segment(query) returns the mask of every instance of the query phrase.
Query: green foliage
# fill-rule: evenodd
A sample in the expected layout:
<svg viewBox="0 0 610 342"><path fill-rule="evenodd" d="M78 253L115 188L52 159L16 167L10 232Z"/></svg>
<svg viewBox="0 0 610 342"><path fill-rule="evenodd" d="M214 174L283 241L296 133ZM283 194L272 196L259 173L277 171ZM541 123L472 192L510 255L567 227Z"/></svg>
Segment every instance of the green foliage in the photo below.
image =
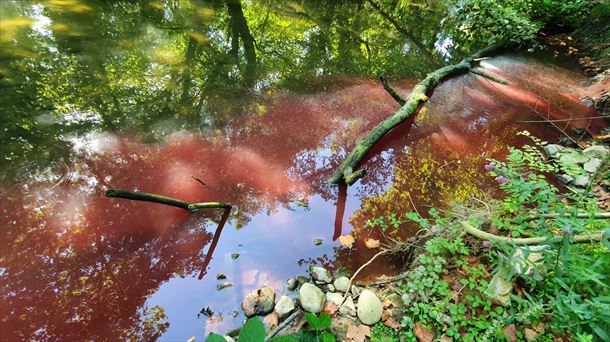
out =
<svg viewBox="0 0 610 342"><path fill-rule="evenodd" d="M207 337L206 342L226 342L226 340L223 336L213 333L209 333L211 334Z"/></svg>
<svg viewBox="0 0 610 342"><path fill-rule="evenodd" d="M501 41L530 46L540 46L536 40L539 32L543 29L569 29L580 23L588 13L590 1L584 0L567 1L559 0L521 0L507 1L485 0L454 0L454 15L449 18L447 25L455 27L455 34L459 37L466 40L490 43Z"/></svg>
<svg viewBox="0 0 610 342"><path fill-rule="evenodd" d="M277 336L270 339L270 342L289 342L304 341L327 342L335 342L335 338L329 330L331 325L331 317L326 313L322 313L318 316L312 313L305 313L305 318L313 331L303 331L293 334L285 336ZM247 320L240 331L238 342L263 342L266 336L265 327L259 318L254 317ZM207 337L206 342L225 342L225 337L212 333Z"/></svg>
<svg viewBox="0 0 610 342"><path fill-rule="evenodd" d="M384 342L396 342L400 341L399 337L399 333L384 325L383 323L379 322L373 326L370 337L371 341Z"/></svg>
<svg viewBox="0 0 610 342"><path fill-rule="evenodd" d="M326 331L331 327L331 319L330 315L326 313L322 313L318 316L312 313L305 313L305 318L310 326L314 331L317 337L321 338L321 342L334 342L335 340L334 336L330 332Z"/></svg>
<svg viewBox="0 0 610 342"><path fill-rule="evenodd" d="M376 325L372 334L380 339L416 341L413 330L418 323L433 331L440 332L456 341L501 340L507 338L502 329L511 323L517 326L516 336L524 340L523 329L541 324L546 332L538 332L538 341L551 341L553 336L567 334L577 341L604 341L609 339L610 323L610 255L607 244L572 244L573 234L606 229L605 234L610 235L606 220L577 218L575 213L588 213L592 216L599 211L594 193L587 192L561 191L547 180L549 174L566 172L566 165L549 161L541 150L546 143L534 137L530 137L534 144L511 149L503 161L491 160L486 168L496 180L504 196L487 204L492 212L486 214L492 225L512 236L539 236L563 234L563 238L556 244L534 250L542 257L534 263L527 264L538 272L539 278L528 272L517 271L534 251L505 244L471 244L461 237L459 224L442 217L435 211L428 212L432 219L425 219L416 213L406 213L404 217L419 224L426 230L438 225L446 228L427 242L424 250L419 253L415 267L410 270L405 281L401 282L398 290L405 304L400 334ZM522 295L511 294L512 305L505 307L498 305L485 295L494 265L497 272L504 270L509 277L508 281L518 283ZM383 218L373 227L382 227ZM550 218L539 215L555 215Z"/></svg>
<svg viewBox="0 0 610 342"><path fill-rule="evenodd" d="M265 335L265 328L262 322L258 318L254 317L247 320L240 331L238 341L251 341L253 342L264 341Z"/></svg>

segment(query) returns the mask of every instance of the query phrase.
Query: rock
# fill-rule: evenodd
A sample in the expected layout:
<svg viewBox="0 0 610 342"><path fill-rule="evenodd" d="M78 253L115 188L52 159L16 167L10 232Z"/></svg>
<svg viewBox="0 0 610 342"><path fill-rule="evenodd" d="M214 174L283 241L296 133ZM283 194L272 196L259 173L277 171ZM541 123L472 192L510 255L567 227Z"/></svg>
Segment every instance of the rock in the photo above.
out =
<svg viewBox="0 0 610 342"><path fill-rule="evenodd" d="M299 276L298 275L297 280L300 285L306 284L305 283L309 282L309 278L308 278L304 276Z"/></svg>
<svg viewBox="0 0 610 342"><path fill-rule="evenodd" d="M488 298L497 303L503 306L509 306L511 301L510 300L510 294L513 287L513 283L508 280L510 277L509 271L501 270L494 275L491 280L487 288L484 293Z"/></svg>
<svg viewBox="0 0 610 342"><path fill-rule="evenodd" d="M593 145L583 150L582 153L588 156L596 157L602 159L604 159L610 152L608 148L604 146L598 145Z"/></svg>
<svg viewBox="0 0 610 342"><path fill-rule="evenodd" d="M275 289L268 287L263 288L254 290L247 294L242 304L242 308L246 316L249 317L257 315L265 315L273 311L275 300Z"/></svg>
<svg viewBox="0 0 610 342"><path fill-rule="evenodd" d="M335 292L336 290L335 286L331 284L328 284L327 287L328 292Z"/></svg>
<svg viewBox="0 0 610 342"><path fill-rule="evenodd" d="M286 286L287 290L292 291L296 290L299 284L297 280L293 278L291 278L286 281Z"/></svg>
<svg viewBox="0 0 610 342"><path fill-rule="evenodd" d="M581 165L585 163L589 160L589 157L578 151L574 149L570 148L565 148L559 155L559 159L563 164L571 167L575 167Z"/></svg>
<svg viewBox="0 0 610 342"><path fill-rule="evenodd" d="M585 187L589 184L590 178L589 176L585 175L579 175L575 177L573 183L576 186L585 188L583 187Z"/></svg>
<svg viewBox="0 0 610 342"><path fill-rule="evenodd" d="M331 331L335 337L336 341L364 341L364 335L362 339L358 340L350 338L347 338L348 332L349 329L353 329L359 324L355 318L344 316L334 317L331 321ZM370 333L366 336L370 336Z"/></svg>
<svg viewBox="0 0 610 342"><path fill-rule="evenodd" d="M227 342L235 342L235 340L229 336L227 335L228 336L224 336L224 337L226 341Z"/></svg>
<svg viewBox="0 0 610 342"><path fill-rule="evenodd" d="M234 261L235 260L241 255L238 253L233 253L232 255L231 253L231 257Z"/></svg>
<svg viewBox="0 0 610 342"><path fill-rule="evenodd" d="M358 300L357 316L363 324L369 325L373 325L378 322L381 318L383 311L383 307L381 302L373 292L369 290L363 290Z"/></svg>
<svg viewBox="0 0 610 342"><path fill-rule="evenodd" d="M301 286L299 293L299 298L301 306L304 310L308 312L317 313L321 312L324 307L325 302L326 298L323 292L319 288L314 285L310 283L306 283Z"/></svg>
<svg viewBox="0 0 610 342"><path fill-rule="evenodd" d="M359 286L352 285L351 288L351 292L354 297L358 296L362 292L361 288L357 287Z"/></svg>
<svg viewBox="0 0 610 342"><path fill-rule="evenodd" d="M323 241L323 239L317 238L318 239L314 239L314 244L317 246L322 245Z"/></svg>
<svg viewBox="0 0 610 342"><path fill-rule="evenodd" d="M591 173L595 173L602 165L602 160L594 157L587 162L583 165L584 170Z"/></svg>
<svg viewBox="0 0 610 342"><path fill-rule="evenodd" d="M560 145L554 144L549 144L543 147L546 153L549 157L556 157L558 153L564 149L564 147Z"/></svg>
<svg viewBox="0 0 610 342"><path fill-rule="evenodd" d="M334 286L337 291L344 292L344 293L348 291L349 289L350 283L349 278L348 278L344 276L336 279L335 280L333 283Z"/></svg>
<svg viewBox="0 0 610 342"><path fill-rule="evenodd" d="M339 312L346 315L355 317L357 313L355 304L351 296L348 296L343 304L339 309Z"/></svg>
<svg viewBox="0 0 610 342"><path fill-rule="evenodd" d="M287 296L282 296L278 301L275 306L275 310L279 317L282 319L286 318L295 308L295 304L293 299Z"/></svg>
<svg viewBox="0 0 610 342"><path fill-rule="evenodd" d="M234 285L232 282L222 282L224 283L217 284L217 291L219 291L226 288L231 287Z"/></svg>
<svg viewBox="0 0 610 342"><path fill-rule="evenodd" d="M574 178L566 174L562 174L557 176L560 182L564 184L568 184L572 182L574 179Z"/></svg>
<svg viewBox="0 0 610 342"><path fill-rule="evenodd" d="M315 281L323 283L331 283L332 281L332 276L331 274L326 268L318 266L309 266L309 271Z"/></svg>
<svg viewBox="0 0 610 342"><path fill-rule="evenodd" d="M533 246L529 247L521 247L516 250L513 256L512 261L513 269L516 274L532 278L537 281L542 281L546 273L544 266L544 257L541 251L547 248L547 246Z"/></svg>
<svg viewBox="0 0 610 342"><path fill-rule="evenodd" d="M331 304L333 304L337 306L338 307L341 303L343 299L343 297L341 294L337 293L328 292L327 294L326 292L326 305Z"/></svg>

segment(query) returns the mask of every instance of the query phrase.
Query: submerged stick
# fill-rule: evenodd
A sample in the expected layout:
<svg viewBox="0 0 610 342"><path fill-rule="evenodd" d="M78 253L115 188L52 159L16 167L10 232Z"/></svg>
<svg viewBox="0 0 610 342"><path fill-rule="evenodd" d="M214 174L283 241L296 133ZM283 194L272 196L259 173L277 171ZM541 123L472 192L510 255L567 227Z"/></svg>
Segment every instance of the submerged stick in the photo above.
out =
<svg viewBox="0 0 610 342"><path fill-rule="evenodd" d="M353 282L357 276L363 269L369 265L378 257L387 253L389 252L386 250L382 250L374 255L371 259L364 264L359 267L349 280L347 290L344 295L341 302L337 307L341 307L344 303L348 296L351 290L351 287Z"/></svg>
<svg viewBox="0 0 610 342"><path fill-rule="evenodd" d="M514 238L495 235L476 228L466 221L462 221L461 224L465 232L480 239L485 240L508 243L518 245L530 245L549 244L562 240L563 236L544 237L524 238ZM602 241L603 232L595 232L597 233L585 234L581 234L573 236L573 242L578 243L589 243Z"/></svg>
<svg viewBox="0 0 610 342"><path fill-rule="evenodd" d="M439 83L445 79L455 75L466 73L471 71L477 59L493 53L503 47L503 44L495 44L476 52L471 56L456 64L443 67L427 75L425 79L416 85L406 99L404 105L395 113L380 123L375 127L363 138L359 141L353 149L335 171L327 180L330 183L337 184L343 181L350 186L365 175L365 170L356 170L366 154L383 136L412 115L418 110L421 103L428 100L427 94L435 88Z"/></svg>
<svg viewBox="0 0 610 342"><path fill-rule="evenodd" d="M213 237L212 243L209 248L199 274L197 278L201 280L207 273L207 268L211 260L213 254L218 243L220 236L231 211L231 208L225 208L223 214Z"/></svg>
<svg viewBox="0 0 610 342"><path fill-rule="evenodd" d="M141 192L115 189L108 189L105 193L107 197L128 199L133 200L149 202L167 205L177 207L191 211L194 211L199 209L218 208L230 209L232 206L228 204L217 202L191 203L176 199L160 195Z"/></svg>

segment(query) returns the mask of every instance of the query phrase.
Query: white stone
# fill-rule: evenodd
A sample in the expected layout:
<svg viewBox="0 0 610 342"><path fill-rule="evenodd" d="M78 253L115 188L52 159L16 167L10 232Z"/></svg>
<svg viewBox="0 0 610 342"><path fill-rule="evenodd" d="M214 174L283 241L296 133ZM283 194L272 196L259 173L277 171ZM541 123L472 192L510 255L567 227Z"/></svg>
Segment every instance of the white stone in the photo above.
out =
<svg viewBox="0 0 610 342"><path fill-rule="evenodd" d="M337 306L339 306L340 305L342 300L343 300L343 296L341 294L337 293L328 292L327 294L326 292L326 304L333 304Z"/></svg>
<svg viewBox="0 0 610 342"><path fill-rule="evenodd" d="M357 315L361 322L366 325L373 325L378 322L381 318L383 311L383 307L381 302L377 296L371 291L366 289L361 292L358 301Z"/></svg>
<svg viewBox="0 0 610 342"><path fill-rule="evenodd" d="M555 157L560 151L564 149L564 147L560 145L554 144L549 144L543 147L548 156L553 157Z"/></svg>
<svg viewBox="0 0 610 342"><path fill-rule="evenodd" d="M299 292L299 297L300 303L303 309L308 312L317 313L321 312L324 306L326 298L324 294L319 288L314 285L310 283L306 283L301 286Z"/></svg>
<svg viewBox="0 0 610 342"><path fill-rule="evenodd" d="M275 306L275 310L279 317L282 319L288 316L295 308L295 304L293 299L287 296L282 296L278 301Z"/></svg>
<svg viewBox="0 0 610 342"><path fill-rule="evenodd" d="M324 283L331 283L332 281L332 276L330 272L331 271L329 271L323 267L317 266L310 266L309 269L310 274L311 274L313 279L317 282Z"/></svg>
<svg viewBox="0 0 610 342"><path fill-rule="evenodd" d="M593 145L583 150L583 153L590 156L595 156L602 159L606 157L610 152L607 147L599 145Z"/></svg>
<svg viewBox="0 0 610 342"><path fill-rule="evenodd" d="M351 316L356 316L356 309L355 304L351 296L348 296L342 306L339 308L339 312L346 315Z"/></svg>
<svg viewBox="0 0 610 342"><path fill-rule="evenodd" d="M590 180L590 177L585 175L579 175L575 177L573 183L575 186L582 187L586 187L588 184Z"/></svg>
<svg viewBox="0 0 610 342"><path fill-rule="evenodd" d="M600 159L596 158L591 158L590 160L583 165L584 170L591 173L595 173L602 165L602 161Z"/></svg>
<svg viewBox="0 0 610 342"><path fill-rule="evenodd" d="M336 279L333 283L334 286L337 291L343 292L347 292L349 289L350 283L349 278L343 276Z"/></svg>

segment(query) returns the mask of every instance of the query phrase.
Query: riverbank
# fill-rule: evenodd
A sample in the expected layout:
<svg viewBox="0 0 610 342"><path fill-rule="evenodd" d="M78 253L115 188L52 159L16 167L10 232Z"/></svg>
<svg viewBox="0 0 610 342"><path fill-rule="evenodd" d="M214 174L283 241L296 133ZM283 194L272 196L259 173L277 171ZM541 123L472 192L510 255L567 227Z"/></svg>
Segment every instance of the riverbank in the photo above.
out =
<svg viewBox="0 0 610 342"><path fill-rule="evenodd" d="M353 285L354 275L333 274L323 267L310 266L310 277L290 278L285 285L292 295L282 296L275 304L275 290L270 288L258 289L247 295L242 305L247 316L266 315L264 322L270 330L270 336L287 336L287 341L328 336L323 341L376 341L541 340L566 341L607 339L610 305L607 277L610 272L610 256L608 252L610 232L606 227L610 216L610 148L595 138L580 144L588 146L583 149L544 142L523 132L533 143L520 149L511 149L505 161L490 160L485 169L505 195L501 199L481 198L477 207L456 205L445 217L433 208L423 217L416 213L397 215L397 219L416 221L421 227L421 234L404 241L389 239L381 243L378 254L398 254L408 260L403 273L390 277L383 276L361 287ZM230 334L228 340L242 335L245 327ZM356 273L369 264L365 263Z"/></svg>

